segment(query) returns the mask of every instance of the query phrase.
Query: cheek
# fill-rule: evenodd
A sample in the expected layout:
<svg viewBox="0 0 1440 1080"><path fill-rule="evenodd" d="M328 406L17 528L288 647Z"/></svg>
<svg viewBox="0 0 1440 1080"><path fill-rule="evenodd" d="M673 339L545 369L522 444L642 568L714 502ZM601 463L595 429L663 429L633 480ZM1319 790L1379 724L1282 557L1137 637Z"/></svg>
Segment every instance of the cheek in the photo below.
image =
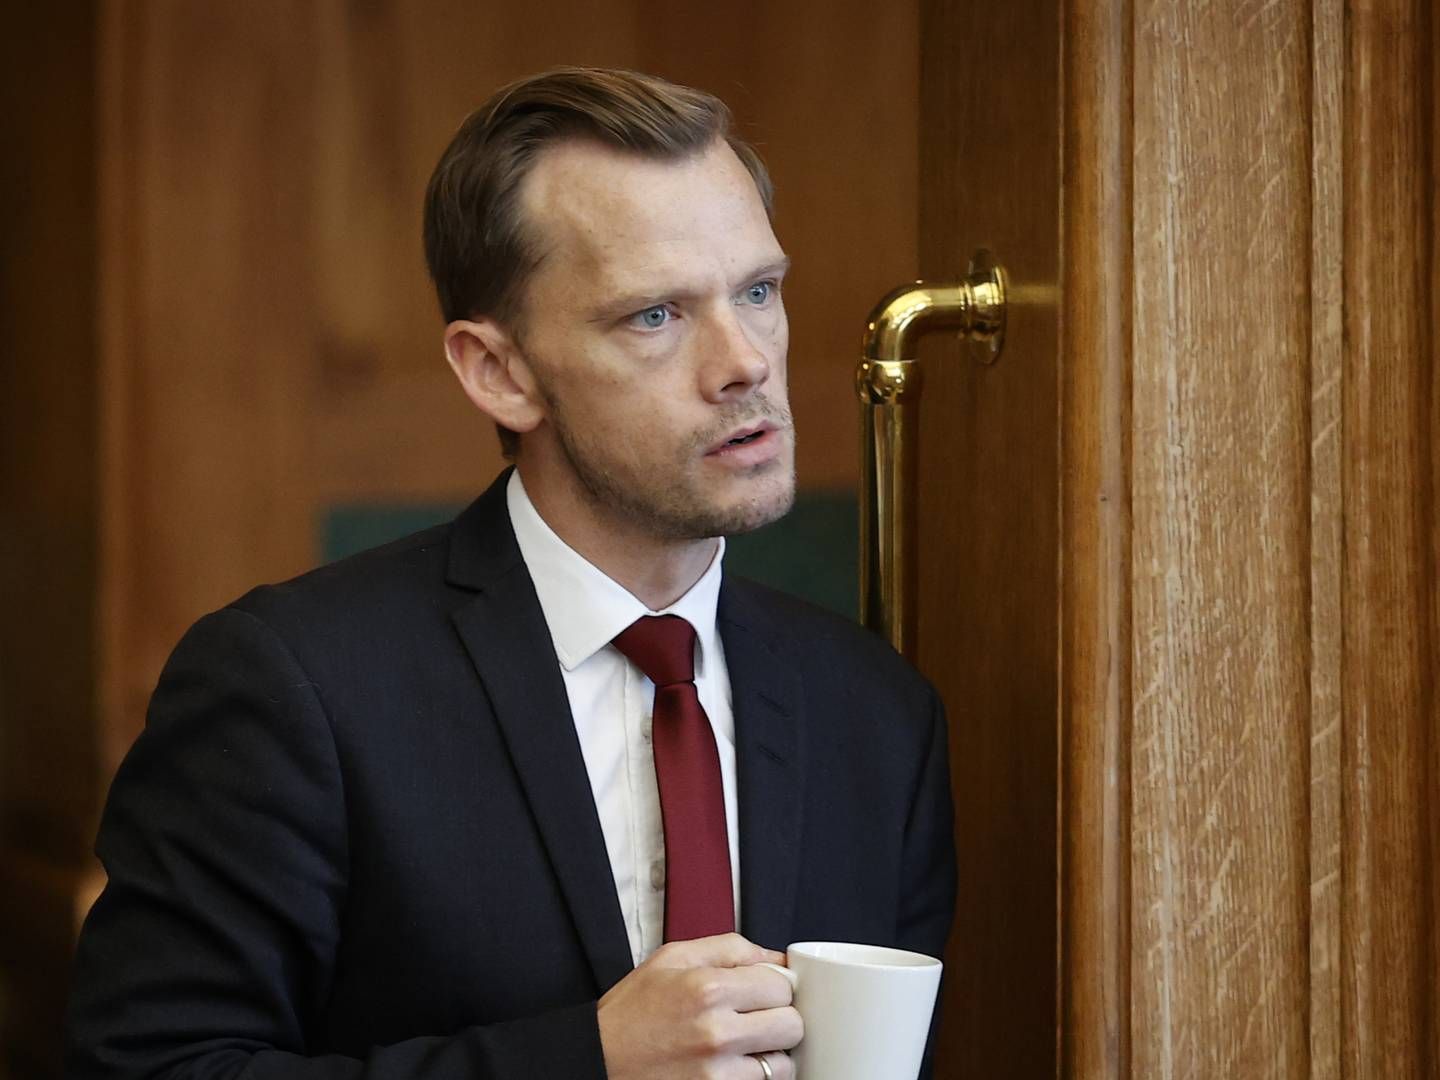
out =
<svg viewBox="0 0 1440 1080"><path fill-rule="evenodd" d="M789 337L788 318L784 308L781 306L777 308L775 323L771 330L769 342L770 346L773 351L772 364L783 374L787 358Z"/></svg>
<svg viewBox="0 0 1440 1080"><path fill-rule="evenodd" d="M787 387L788 369L788 324L782 311L779 323L769 344L769 351L771 367L771 383L783 391Z"/></svg>
<svg viewBox="0 0 1440 1080"><path fill-rule="evenodd" d="M584 418L586 429L581 437L593 446L597 446L614 461L626 463L643 470L659 456L665 456L683 437L676 423L675 397L656 392L655 385L618 383L605 388L604 394L590 400L590 406Z"/></svg>
<svg viewBox="0 0 1440 1080"><path fill-rule="evenodd" d="M783 381L788 350L788 322L782 306L767 310L752 310L743 321L746 336L753 348L765 357L770 367L772 383L777 377Z"/></svg>
<svg viewBox="0 0 1440 1080"><path fill-rule="evenodd" d="M582 367L577 364L553 369L547 374L546 383L549 399L577 438L587 438L604 432L623 420L630 389L613 372L600 365L592 364Z"/></svg>

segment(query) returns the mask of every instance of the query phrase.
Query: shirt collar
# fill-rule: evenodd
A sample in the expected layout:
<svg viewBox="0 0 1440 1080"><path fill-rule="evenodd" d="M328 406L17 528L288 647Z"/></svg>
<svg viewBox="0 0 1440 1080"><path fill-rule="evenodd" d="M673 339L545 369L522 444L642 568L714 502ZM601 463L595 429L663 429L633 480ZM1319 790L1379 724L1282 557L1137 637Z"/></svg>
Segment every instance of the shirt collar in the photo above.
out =
<svg viewBox="0 0 1440 1080"><path fill-rule="evenodd" d="M703 677L707 656L713 656L717 648L716 613L725 545L723 537L705 573L683 596L661 611L654 611L569 546L547 524L531 502L517 469L511 474L506 491L507 506L516 540L533 582L560 663L567 672L573 670L610 643L617 634L644 615L674 614L685 619L695 628L698 646L696 677Z"/></svg>

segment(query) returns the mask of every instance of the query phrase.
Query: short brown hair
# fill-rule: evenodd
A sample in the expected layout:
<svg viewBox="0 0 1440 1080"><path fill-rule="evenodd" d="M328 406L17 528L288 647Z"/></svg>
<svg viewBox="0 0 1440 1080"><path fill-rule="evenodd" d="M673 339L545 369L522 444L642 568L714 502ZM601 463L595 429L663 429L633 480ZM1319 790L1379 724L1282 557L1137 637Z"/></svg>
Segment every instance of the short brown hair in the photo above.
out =
<svg viewBox="0 0 1440 1080"><path fill-rule="evenodd" d="M732 134L730 110L715 96L634 71L563 66L507 85L465 120L439 161L426 190L423 231L426 259L446 322L489 315L514 325L520 317L523 286L539 260L520 215L519 191L542 149L559 141L580 136L651 159L678 160L702 152L718 139L725 139L752 175L768 215L773 210L773 185L755 149ZM501 428L501 443L508 456L514 456L516 437Z"/></svg>

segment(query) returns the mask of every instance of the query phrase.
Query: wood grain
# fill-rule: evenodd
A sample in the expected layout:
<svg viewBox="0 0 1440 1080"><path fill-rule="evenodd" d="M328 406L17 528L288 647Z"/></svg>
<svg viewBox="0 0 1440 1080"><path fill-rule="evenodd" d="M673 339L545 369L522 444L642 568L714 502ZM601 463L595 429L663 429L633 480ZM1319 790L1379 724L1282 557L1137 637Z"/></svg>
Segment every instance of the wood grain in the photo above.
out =
<svg viewBox="0 0 1440 1080"><path fill-rule="evenodd" d="M1133 1075L1159 1080L1195 1076L1289 1077L1308 1068L1309 776L1309 278L1310 272L1309 5L1293 1L1220 8L1145 2L1135 4L1134 68L1133 659L1131 1038Z"/></svg>
<svg viewBox="0 0 1440 1080"><path fill-rule="evenodd" d="M1360 1077L1433 1076L1440 1064L1437 1036L1437 838L1440 808L1437 683L1440 661L1437 627L1436 493L1440 478L1436 457L1437 369L1435 358L1436 171L1435 28L1431 6L1418 0L1367 0L1350 5L1344 173L1346 277L1343 413L1344 431L1343 700L1344 810L1342 872L1343 1075Z"/></svg>
<svg viewBox="0 0 1440 1080"><path fill-rule="evenodd" d="M1440 406L1436 361L1437 21L1428 3L1320 1L1223 9L1137 4L1133 34L1133 277L1103 243L1117 228L1100 180L1126 173L1105 151L1118 125L1093 76L1124 69L1124 31L1077 4L1067 9L1062 583L1062 1074L1070 1076L1433 1076L1438 1066L1440 751L1436 738L1440 551L1435 504ZM1104 579L1107 520L1089 501L1105 477L1106 416L1129 408L1130 579ZM1130 843L1129 999L1118 1009L1131 1037L1129 1061L1109 1019L1120 980L1107 964L1124 932L1103 900L1117 880L1103 852ZM1112 736L1101 656L1129 594L1133 703ZM1126 282L1133 285L1132 385L1104 375L1122 354L1102 333L1107 305L1124 305ZM1118 824L1106 811L1119 800L1103 780L1131 734L1131 806Z"/></svg>
<svg viewBox="0 0 1440 1080"><path fill-rule="evenodd" d="M1058 552L1059 513L1057 323L1060 211L1059 13L1051 0L1030 0L1004 5L960 5L928 0L921 8L921 273L931 279L963 273L974 248L989 247L1009 271L1013 294L1004 357L990 368L965 359L953 341L937 338L921 349L927 387L920 412L918 665L938 684L949 708L961 889L959 911L949 950L939 1076L947 1077L1050 1076L1056 1070L1056 971Z"/></svg>
<svg viewBox="0 0 1440 1080"><path fill-rule="evenodd" d="M1115 1080L1130 1076L1130 735L1131 697L1130 484L1132 241L1130 4L1099 0L1065 5L1063 52L1064 151L1062 239L1063 259L1060 361L1061 430L1060 657L1059 717L1061 754L1060 945L1060 1076Z"/></svg>
<svg viewBox="0 0 1440 1080"><path fill-rule="evenodd" d="M304 361L312 346L307 317L313 291L306 219L311 150L308 112L293 106L309 97L308 56L316 49L313 23L293 6L278 3L246 10L137 3L109 12L103 48L121 53L107 62L109 109L104 178L114 186L102 202L102 260L118 272L106 282L105 386L113 392L103 404L106 475L102 635L106 644L108 748L112 765L140 727L145 701L180 626L254 583L258 566L271 578L309 565L308 485L303 436L308 405Z"/></svg>
<svg viewBox="0 0 1440 1080"><path fill-rule="evenodd" d="M1345 429L1342 417L1344 274L1344 180L1343 176L1344 16L1342 0L1316 0L1312 9L1310 363L1310 601L1309 1010L1311 1080L1341 1080L1341 1048L1345 1035L1341 1005L1343 710L1341 675L1343 669L1342 606Z"/></svg>

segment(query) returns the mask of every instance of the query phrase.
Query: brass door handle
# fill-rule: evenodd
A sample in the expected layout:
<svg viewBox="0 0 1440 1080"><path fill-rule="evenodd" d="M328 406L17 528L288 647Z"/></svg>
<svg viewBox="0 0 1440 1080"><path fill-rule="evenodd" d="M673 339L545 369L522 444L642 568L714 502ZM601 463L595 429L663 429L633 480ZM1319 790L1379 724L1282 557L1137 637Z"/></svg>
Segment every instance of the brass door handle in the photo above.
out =
<svg viewBox="0 0 1440 1080"><path fill-rule="evenodd" d="M957 283L915 283L897 288L882 299L870 314L855 382L861 403L862 465L860 504L860 612L862 624L882 634L900 653L914 659L914 457L922 374L918 356L918 339L929 333L944 330L958 331L967 342L967 351L987 364L997 360L1005 338L1006 286L1003 269L983 249L973 256L966 279Z"/></svg>

